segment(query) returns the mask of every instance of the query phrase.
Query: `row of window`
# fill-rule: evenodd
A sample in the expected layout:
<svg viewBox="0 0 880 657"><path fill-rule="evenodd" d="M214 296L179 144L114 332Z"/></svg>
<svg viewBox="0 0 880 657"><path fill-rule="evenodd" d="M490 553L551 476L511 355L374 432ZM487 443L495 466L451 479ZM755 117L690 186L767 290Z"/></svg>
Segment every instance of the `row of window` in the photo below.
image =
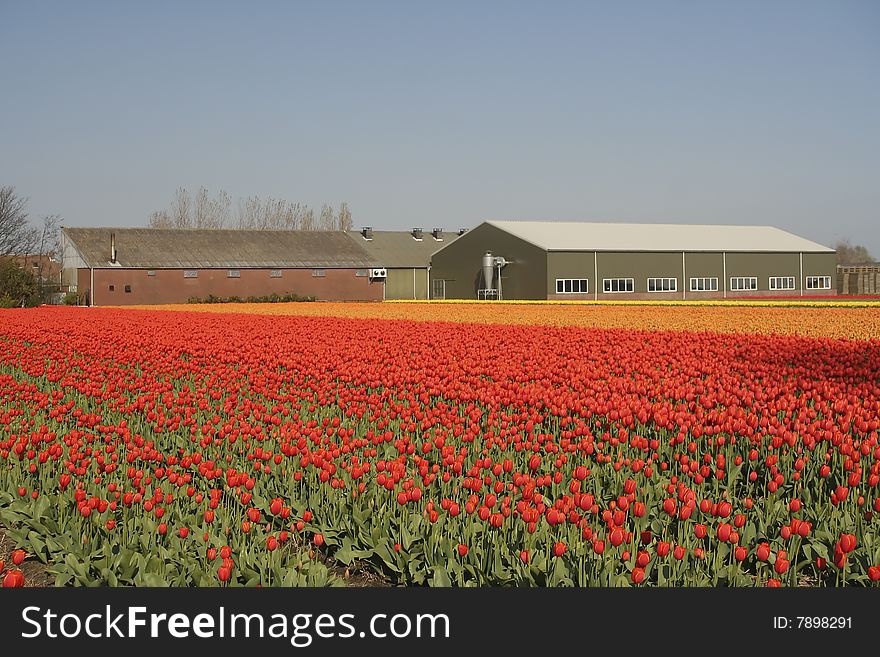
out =
<svg viewBox="0 0 880 657"><path fill-rule="evenodd" d="M589 293L589 283L588 279L556 279L556 292L561 294L572 293ZM630 293L634 291L634 278L613 278L603 280L603 293ZM647 292L677 292L677 278L647 278ZM719 279L715 277L690 278L690 291L695 292L702 291L717 292L719 288ZM758 277L731 277L729 290L734 291L758 291ZM769 277L769 289L773 291L795 290L795 277ZM809 276L804 279L807 290L831 289L831 276Z"/></svg>

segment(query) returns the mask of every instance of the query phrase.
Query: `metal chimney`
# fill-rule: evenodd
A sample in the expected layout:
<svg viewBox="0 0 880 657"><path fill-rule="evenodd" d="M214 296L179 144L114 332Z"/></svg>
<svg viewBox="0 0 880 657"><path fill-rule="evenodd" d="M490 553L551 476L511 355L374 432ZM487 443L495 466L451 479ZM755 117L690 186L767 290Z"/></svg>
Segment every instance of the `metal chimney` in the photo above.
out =
<svg viewBox="0 0 880 657"><path fill-rule="evenodd" d="M484 289L494 289L493 282L493 277L494 265L492 253L490 251L486 251L482 258L482 269L484 281Z"/></svg>
<svg viewBox="0 0 880 657"><path fill-rule="evenodd" d="M441 228L434 228L432 231L432 235L434 239L439 241L443 239L443 229Z"/></svg>
<svg viewBox="0 0 880 657"><path fill-rule="evenodd" d="M418 240L422 240L423 238L423 232L422 228L413 228L412 231L412 235L414 239Z"/></svg>
<svg viewBox="0 0 880 657"><path fill-rule="evenodd" d="M115 240L115 233L111 233L110 238L110 262L116 264L116 256L117 254Z"/></svg>
<svg viewBox="0 0 880 657"><path fill-rule="evenodd" d="M361 232L364 239L368 240L372 240L373 234L372 227L363 227Z"/></svg>

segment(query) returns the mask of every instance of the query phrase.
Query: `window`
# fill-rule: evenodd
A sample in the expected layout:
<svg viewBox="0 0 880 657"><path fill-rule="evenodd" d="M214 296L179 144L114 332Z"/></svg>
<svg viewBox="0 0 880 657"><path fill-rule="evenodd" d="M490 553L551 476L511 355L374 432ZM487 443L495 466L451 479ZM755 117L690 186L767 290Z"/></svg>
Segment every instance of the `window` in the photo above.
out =
<svg viewBox="0 0 880 657"><path fill-rule="evenodd" d="M131 293L132 290L131 285L125 285L124 288L124 292L127 293Z"/></svg>
<svg viewBox="0 0 880 657"><path fill-rule="evenodd" d="M148 270L147 272L147 276L151 277L155 277L156 275L156 274L155 270Z"/></svg>
<svg viewBox="0 0 880 657"><path fill-rule="evenodd" d="M313 269L312 274L313 277L325 277L327 272L323 269Z"/></svg>
<svg viewBox="0 0 880 657"><path fill-rule="evenodd" d="M587 279L556 279L556 293L589 293L589 283Z"/></svg>
<svg viewBox="0 0 880 657"><path fill-rule="evenodd" d="M184 278L198 278L198 271L196 270L185 270L184 273Z"/></svg>
<svg viewBox="0 0 880 657"><path fill-rule="evenodd" d="M715 292L718 291L718 277L708 277L704 278L690 278L690 291L711 291Z"/></svg>
<svg viewBox="0 0 880 657"><path fill-rule="evenodd" d="M112 284L108 286L109 291L111 292L115 291L115 285Z"/></svg>
<svg viewBox="0 0 880 657"><path fill-rule="evenodd" d="M795 277L770 277L769 282L769 290L795 290Z"/></svg>
<svg viewBox="0 0 880 657"><path fill-rule="evenodd" d="M806 289L831 289L831 276L806 276Z"/></svg>
<svg viewBox="0 0 880 657"><path fill-rule="evenodd" d="M647 288L648 292L673 292L677 291L677 278L647 278Z"/></svg>
<svg viewBox="0 0 880 657"><path fill-rule="evenodd" d="M240 275L240 270L236 269L231 269L227 271L227 278L240 278L241 274Z"/></svg>
<svg viewBox="0 0 880 657"><path fill-rule="evenodd" d="M281 278L282 276L282 270L278 269L274 269L270 271L270 278Z"/></svg>
<svg viewBox="0 0 880 657"><path fill-rule="evenodd" d="M37 261L33 261L35 262L32 262L32 268L36 269L39 268L39 264Z"/></svg>
<svg viewBox="0 0 880 657"><path fill-rule="evenodd" d="M756 277L731 277L730 282L730 291L750 291L758 289Z"/></svg>
<svg viewBox="0 0 880 657"><path fill-rule="evenodd" d="M355 273L356 277L366 277L370 274L369 273L367 269L357 269Z"/></svg>
<svg viewBox="0 0 880 657"><path fill-rule="evenodd" d="M616 278L614 279L603 279L603 292L608 293L620 293L633 292L634 288L634 278Z"/></svg>

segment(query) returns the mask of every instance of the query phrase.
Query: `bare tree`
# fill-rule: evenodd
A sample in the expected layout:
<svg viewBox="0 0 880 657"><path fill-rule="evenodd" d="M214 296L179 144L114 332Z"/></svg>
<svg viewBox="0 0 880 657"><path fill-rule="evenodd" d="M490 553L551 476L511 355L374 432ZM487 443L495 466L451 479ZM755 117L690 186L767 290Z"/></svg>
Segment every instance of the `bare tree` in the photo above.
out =
<svg viewBox="0 0 880 657"><path fill-rule="evenodd" d="M319 223L319 230L328 231L336 229L336 218L335 213L332 207L326 204L324 204L321 209Z"/></svg>
<svg viewBox="0 0 880 657"><path fill-rule="evenodd" d="M252 196L242 200L240 199L238 205L238 229L256 229L261 211L262 204L259 198L255 196Z"/></svg>
<svg viewBox="0 0 880 657"><path fill-rule="evenodd" d="M314 211L311 207L306 207L303 212L301 218L300 229L308 231L316 229L316 221Z"/></svg>
<svg viewBox="0 0 880 657"><path fill-rule="evenodd" d="M341 203L338 214L327 203L323 206L317 219L314 210L305 204L269 197L265 201L256 195L238 200L235 216L232 216L232 200L228 193L221 189L213 200L205 187L200 187L195 196L191 197L184 187L180 187L175 192L170 209L151 212L148 223L151 228L202 228L213 229L231 226L246 230L351 230L353 218L346 202Z"/></svg>
<svg viewBox="0 0 880 657"><path fill-rule="evenodd" d="M0 256L17 255L24 255L32 253L39 239L39 231L29 224L26 210L27 198L17 197L14 186L0 187Z"/></svg>
<svg viewBox="0 0 880 657"><path fill-rule="evenodd" d="M353 228L353 219L347 203L343 201L340 205L337 217L338 217L338 226L339 230L348 231Z"/></svg>
<svg viewBox="0 0 880 657"><path fill-rule="evenodd" d="M178 228L187 228L192 227L191 206L191 202L190 195L184 187L179 187L175 192L171 208L171 214L172 224Z"/></svg>
<svg viewBox="0 0 880 657"><path fill-rule="evenodd" d="M195 195L193 206L192 228L207 228L211 218L210 201L206 187L201 186Z"/></svg>
<svg viewBox="0 0 880 657"><path fill-rule="evenodd" d="M837 254L837 263L843 265L853 265L873 263L876 261L867 248L861 245L853 245L847 240L842 240L833 246Z"/></svg>
<svg viewBox="0 0 880 657"><path fill-rule="evenodd" d="M150 215L149 222L149 228L172 228L173 226L169 212L165 209L160 211L155 211Z"/></svg>
<svg viewBox="0 0 880 657"><path fill-rule="evenodd" d="M215 198L211 202L211 214L212 218L211 223L213 228L224 228L228 225L230 217L231 199L229 195L226 191L221 189Z"/></svg>
<svg viewBox="0 0 880 657"><path fill-rule="evenodd" d="M43 217L43 222L39 232L39 242L36 250L37 262L37 280L41 301L46 302L50 293L57 290L58 280L48 281L50 267L49 260L60 255L60 215L48 215Z"/></svg>

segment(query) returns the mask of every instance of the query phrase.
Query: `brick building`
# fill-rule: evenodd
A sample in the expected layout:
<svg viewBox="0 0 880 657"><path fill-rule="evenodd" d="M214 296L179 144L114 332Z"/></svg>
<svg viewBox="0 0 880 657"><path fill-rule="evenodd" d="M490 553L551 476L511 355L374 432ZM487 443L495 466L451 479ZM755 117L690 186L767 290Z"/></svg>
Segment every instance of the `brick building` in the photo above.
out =
<svg viewBox="0 0 880 657"><path fill-rule="evenodd" d="M382 265L343 231L282 231L116 228L62 228L62 282L81 294L89 305L122 305L184 303L191 298L270 295L274 293L313 296L321 300L354 301L376 301L384 299L384 278L380 269Z"/></svg>

